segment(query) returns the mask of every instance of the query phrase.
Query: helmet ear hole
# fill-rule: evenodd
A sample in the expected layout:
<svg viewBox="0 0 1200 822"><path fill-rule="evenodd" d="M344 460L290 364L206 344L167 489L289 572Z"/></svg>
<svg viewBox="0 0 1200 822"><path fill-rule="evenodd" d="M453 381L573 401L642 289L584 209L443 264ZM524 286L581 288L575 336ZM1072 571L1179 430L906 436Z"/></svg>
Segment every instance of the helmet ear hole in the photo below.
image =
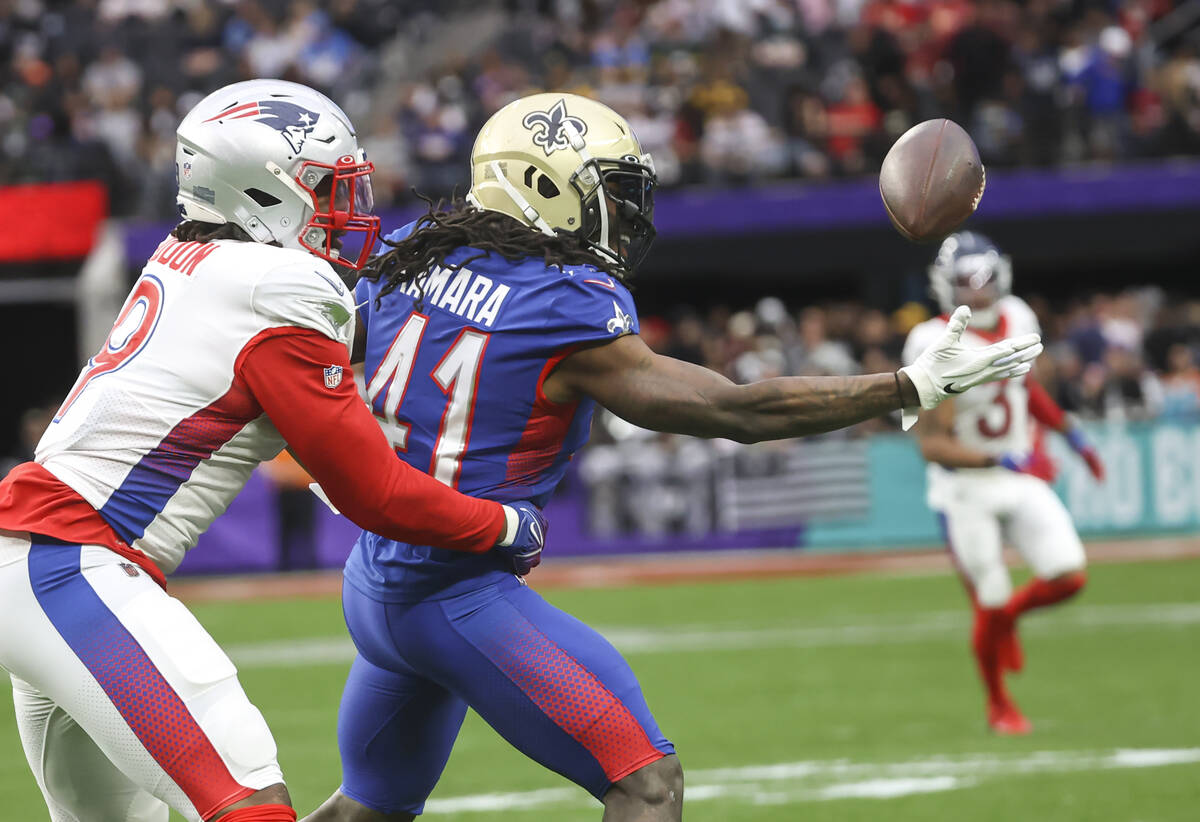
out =
<svg viewBox="0 0 1200 822"><path fill-rule="evenodd" d="M551 199L557 196L561 193L558 187L549 176L543 174L538 177L536 185L536 190L540 196L546 199Z"/></svg>
<svg viewBox="0 0 1200 822"><path fill-rule="evenodd" d="M257 188L249 188L244 190L244 193L252 199L261 207L268 207L280 204L282 200L274 195Z"/></svg>
<svg viewBox="0 0 1200 822"><path fill-rule="evenodd" d="M561 193L559 188L547 174L540 172L536 166L529 164L523 176L523 181L526 187L536 191L543 199L552 199Z"/></svg>

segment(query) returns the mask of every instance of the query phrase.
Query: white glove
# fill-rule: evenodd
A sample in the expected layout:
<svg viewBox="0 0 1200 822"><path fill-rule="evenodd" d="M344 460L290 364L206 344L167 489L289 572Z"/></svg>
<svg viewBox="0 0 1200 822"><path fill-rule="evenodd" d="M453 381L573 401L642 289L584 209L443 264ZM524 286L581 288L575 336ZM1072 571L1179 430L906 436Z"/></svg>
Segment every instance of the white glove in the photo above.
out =
<svg viewBox="0 0 1200 822"><path fill-rule="evenodd" d="M960 305L954 312L942 337L922 352L912 364L900 369L914 384L923 409L932 409L950 395L959 394L979 384L1022 376L1030 371L1033 361L1043 350L1039 334L1030 334L1004 340L982 348L970 348L962 346L960 339L971 317L970 308ZM902 428L907 431L917 420L917 409L902 409Z"/></svg>

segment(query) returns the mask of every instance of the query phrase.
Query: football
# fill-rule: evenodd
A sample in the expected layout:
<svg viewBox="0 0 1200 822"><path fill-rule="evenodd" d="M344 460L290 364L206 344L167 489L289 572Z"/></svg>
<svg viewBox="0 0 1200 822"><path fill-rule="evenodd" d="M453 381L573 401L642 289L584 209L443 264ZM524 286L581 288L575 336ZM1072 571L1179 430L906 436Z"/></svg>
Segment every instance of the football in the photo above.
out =
<svg viewBox="0 0 1200 822"><path fill-rule="evenodd" d="M898 139L884 159L880 173L879 187L884 206L892 222L902 235L915 242L935 242L958 228L976 209L984 192L985 172L975 145L965 130L953 121L946 119L935 119L923 122L911 128Z"/></svg>

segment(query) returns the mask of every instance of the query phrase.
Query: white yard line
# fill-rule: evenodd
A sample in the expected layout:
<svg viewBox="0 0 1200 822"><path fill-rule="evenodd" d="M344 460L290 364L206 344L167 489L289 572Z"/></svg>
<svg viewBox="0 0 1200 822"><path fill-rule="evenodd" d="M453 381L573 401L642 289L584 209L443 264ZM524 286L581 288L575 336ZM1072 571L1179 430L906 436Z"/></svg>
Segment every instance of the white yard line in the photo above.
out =
<svg viewBox="0 0 1200 822"><path fill-rule="evenodd" d="M858 798L884 800L906 796L959 789L1000 778L1032 774L1084 772L1200 763L1200 748L1175 749L1120 749L1113 751L1045 751L1026 754L966 754L887 763L856 763L845 760L805 761L756 766L688 771L685 797L688 803L719 800L765 805ZM594 800L575 788L557 788L523 792L489 794L433 799L426 804L427 812L454 813L560 808L582 808L594 806Z"/></svg>
<svg viewBox="0 0 1200 822"><path fill-rule="evenodd" d="M598 629L625 655L751 650L774 648L825 648L919 642L942 638L958 640L967 628L969 616L965 611L949 611L881 618L880 622L815 626L732 627L728 625L689 625L665 627L602 627ZM1021 624L1023 633L1084 633L1102 629L1142 626L1189 626L1200 624L1200 602L1144 605L1069 606L1047 618L1037 615ZM226 651L241 668L279 667L347 663L354 658L353 646L345 637L311 637L297 639L227 645Z"/></svg>

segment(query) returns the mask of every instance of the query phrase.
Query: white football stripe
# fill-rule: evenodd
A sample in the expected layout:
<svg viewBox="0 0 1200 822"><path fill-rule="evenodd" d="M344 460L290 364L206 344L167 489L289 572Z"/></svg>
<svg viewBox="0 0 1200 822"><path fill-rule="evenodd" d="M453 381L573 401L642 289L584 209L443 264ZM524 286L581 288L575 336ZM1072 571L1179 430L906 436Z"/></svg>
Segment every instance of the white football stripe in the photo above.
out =
<svg viewBox="0 0 1200 822"><path fill-rule="evenodd" d="M854 763L846 760L806 761L742 767L687 771L686 803L725 800L758 805L769 805L854 798L883 800L919 794L966 788L998 778L1027 774L1062 773L1150 767L1200 763L1200 748L1174 749L1120 749L1113 751L1045 751L1026 754L972 754L937 757L889 763ZM594 801L580 789L558 788L515 793L489 794L432 799L425 805L428 812L447 813L484 812L537 809L549 806L584 808L594 806Z"/></svg>
<svg viewBox="0 0 1200 822"><path fill-rule="evenodd" d="M702 652L775 648L824 648L902 643L941 639L959 639L969 624L968 612L949 611L894 617L875 623L815 626L732 627L719 625L688 625L660 628L596 627L625 655ZM1040 615L1022 623L1022 633L1045 634L1087 633L1093 630L1147 625L1164 626L1188 626L1200 624L1200 602L1150 605L1116 605L1069 607L1047 618ZM226 650L240 667L247 668L346 663L354 659L354 648L347 637L311 637L299 639L229 645Z"/></svg>

